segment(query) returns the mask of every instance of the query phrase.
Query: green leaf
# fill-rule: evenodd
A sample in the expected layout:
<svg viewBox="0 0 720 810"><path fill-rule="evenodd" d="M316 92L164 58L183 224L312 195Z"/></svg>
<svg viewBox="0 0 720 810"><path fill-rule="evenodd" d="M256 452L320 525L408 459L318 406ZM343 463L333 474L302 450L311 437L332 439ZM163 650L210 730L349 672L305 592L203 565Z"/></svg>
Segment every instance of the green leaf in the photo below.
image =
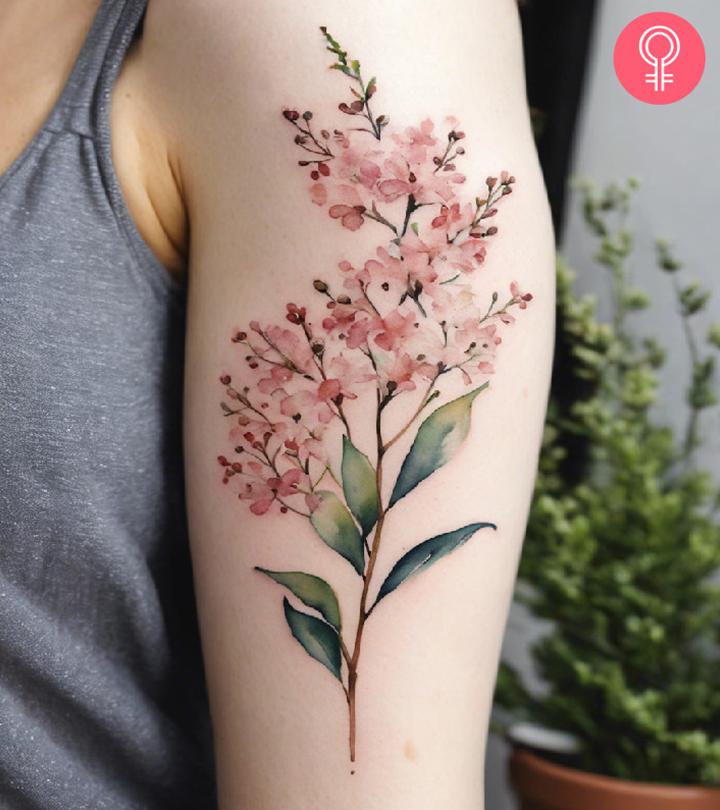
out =
<svg viewBox="0 0 720 810"><path fill-rule="evenodd" d="M292 634L310 656L325 666L337 679L341 681L341 652L339 638L335 630L323 621L315 617L304 613L293 608L285 596L283 602L284 613Z"/></svg>
<svg viewBox="0 0 720 810"><path fill-rule="evenodd" d="M490 384L487 382L472 391L438 408L421 425L410 450L404 460L389 503L391 507L437 469L449 461L455 454L467 436L470 428L471 409L474 399Z"/></svg>
<svg viewBox="0 0 720 810"><path fill-rule="evenodd" d="M379 500L375 470L367 457L357 449L347 437L343 435L342 478L343 489L346 502L362 528L364 536L367 536L377 521L379 509Z"/></svg>
<svg viewBox="0 0 720 810"><path fill-rule="evenodd" d="M320 500L320 504L310 517L310 521L318 534L324 542L348 560L360 575L363 574L365 562L363 541L359 531L350 513L340 499L331 491L318 491L314 493Z"/></svg>
<svg viewBox="0 0 720 810"><path fill-rule="evenodd" d="M340 609L337 598L331 586L325 581L319 577L302 572L285 572L273 571L256 566L256 570L266 575L278 583L286 587L307 606L318 610L329 623L340 633L341 627Z"/></svg>
<svg viewBox="0 0 720 810"><path fill-rule="evenodd" d="M480 522L471 524L456 530L436 536L419 544L404 555L394 566L380 588L378 595L371 609L385 596L394 590L408 578L417 574L465 543L478 531L483 528L497 529L495 524L487 522Z"/></svg>

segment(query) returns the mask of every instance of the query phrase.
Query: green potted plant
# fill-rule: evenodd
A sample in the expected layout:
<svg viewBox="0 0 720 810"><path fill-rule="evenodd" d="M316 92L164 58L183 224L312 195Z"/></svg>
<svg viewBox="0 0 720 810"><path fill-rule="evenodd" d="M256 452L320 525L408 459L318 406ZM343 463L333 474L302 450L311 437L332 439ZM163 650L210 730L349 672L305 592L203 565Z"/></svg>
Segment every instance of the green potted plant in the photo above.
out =
<svg viewBox="0 0 720 810"><path fill-rule="evenodd" d="M521 565L517 598L536 616L549 621L550 630L533 646L533 660L546 689L529 691L519 673L504 663L499 674L496 701L512 717L555 733L554 751L528 737L527 727L508 734L514 743L510 774L523 810L715 810L720 809L720 531L720 490L708 472L698 468L694 457L703 440L703 412L716 404L713 382L720 327L711 327L704 341L698 336L697 315L706 308L711 295L697 284L683 281L683 269L664 242L657 245L658 264L675 291L689 358L687 381L673 378L666 384L686 387L689 416L684 432L661 424L654 409L665 352L654 338L642 338L632 329L631 314L648 306L648 295L632 286L627 268L633 241L625 224L634 182L597 191L589 182L580 186L586 223L598 240L597 263L609 272L613 306L612 322L599 323L592 298L573 295L573 274L560 262L558 273L558 353L541 464Z"/></svg>

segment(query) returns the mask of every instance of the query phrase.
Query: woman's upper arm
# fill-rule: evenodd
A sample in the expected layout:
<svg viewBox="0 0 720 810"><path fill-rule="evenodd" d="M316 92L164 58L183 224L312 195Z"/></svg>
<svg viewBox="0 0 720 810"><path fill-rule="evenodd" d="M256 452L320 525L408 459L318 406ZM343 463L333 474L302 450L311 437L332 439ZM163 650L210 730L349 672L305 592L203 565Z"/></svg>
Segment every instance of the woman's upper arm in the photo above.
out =
<svg viewBox="0 0 720 810"><path fill-rule="evenodd" d="M497 659L530 497L549 380L554 304L552 232L528 122L516 14L511 0L406 1L351 4L278 0L256 3L154 0L146 34L167 109L191 225L185 415L186 469L193 559L216 740L222 809L279 810L323 806L353 809L478 808L482 792L482 759Z"/></svg>

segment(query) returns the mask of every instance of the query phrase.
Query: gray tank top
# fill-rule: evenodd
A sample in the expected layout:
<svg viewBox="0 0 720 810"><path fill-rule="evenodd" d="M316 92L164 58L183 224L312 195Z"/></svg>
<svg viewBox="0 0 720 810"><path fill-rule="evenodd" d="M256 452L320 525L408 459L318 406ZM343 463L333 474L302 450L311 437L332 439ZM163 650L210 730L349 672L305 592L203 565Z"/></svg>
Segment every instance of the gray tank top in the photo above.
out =
<svg viewBox="0 0 720 810"><path fill-rule="evenodd" d="M125 206L111 160L108 99L121 62L143 18L146 0L103 0L69 81L43 128L0 180L0 807L4 810L204 810L215 807L210 728L194 602L185 516L180 422L185 290L171 278L139 235Z"/></svg>

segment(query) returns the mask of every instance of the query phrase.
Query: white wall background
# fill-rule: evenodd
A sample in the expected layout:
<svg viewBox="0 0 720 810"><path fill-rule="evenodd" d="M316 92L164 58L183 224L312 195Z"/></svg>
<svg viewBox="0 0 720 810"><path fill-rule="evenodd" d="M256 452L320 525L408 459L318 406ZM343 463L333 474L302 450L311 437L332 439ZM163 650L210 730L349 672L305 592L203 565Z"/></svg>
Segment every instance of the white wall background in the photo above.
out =
<svg viewBox="0 0 720 810"><path fill-rule="evenodd" d="M683 396L688 370L687 355L669 281L654 265L654 240L659 236L670 240L691 276L716 292L708 318L702 322L703 330L711 320L720 321L720 0L600 0L574 160L574 174L603 183L635 176L641 183L629 225L636 235L636 249L631 265L636 284L653 295L653 307L637 317L638 329L657 336L669 351L657 413L660 418L682 427L686 411ZM704 38L707 65L700 85L685 99L667 106L650 106L637 101L625 92L615 77L612 58L616 38L627 23L638 15L652 11L670 11L686 17ZM586 233L573 196L561 251L578 273L578 290L597 294L602 315L607 312L606 271L590 264L595 242ZM491 739L487 760L487 810L515 810L516 806L506 784L506 747L499 739ZM505 639L505 658L527 672L530 666L527 645L539 633L539 627L516 607L512 609ZM720 409L715 409L703 423L704 448L698 459L720 476Z"/></svg>

